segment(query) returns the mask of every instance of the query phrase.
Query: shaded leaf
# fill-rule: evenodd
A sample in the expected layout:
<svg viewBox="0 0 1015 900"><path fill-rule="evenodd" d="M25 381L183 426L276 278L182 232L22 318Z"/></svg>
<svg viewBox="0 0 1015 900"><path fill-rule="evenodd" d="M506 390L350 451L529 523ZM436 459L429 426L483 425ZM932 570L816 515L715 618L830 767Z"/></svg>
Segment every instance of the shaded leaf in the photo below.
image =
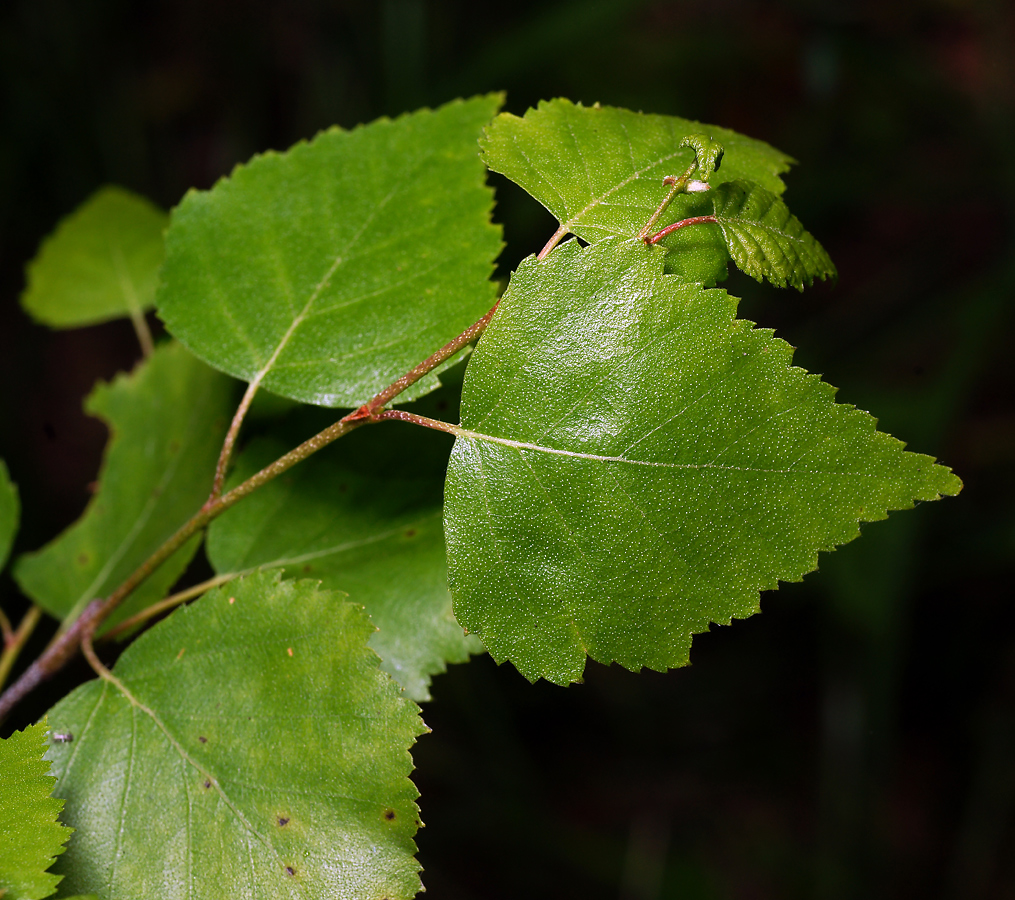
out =
<svg viewBox="0 0 1015 900"><path fill-rule="evenodd" d="M799 578L817 566L817 553L856 538L859 524L960 489L960 480L926 456L902 451L904 444L878 431L871 415L834 401L835 389L791 363L792 347L735 316L737 301L721 290L705 290L663 273L663 254L638 242L611 240L582 249L571 240L542 262L523 261L468 367L462 399L462 427L449 464L445 510L450 580L458 621L479 636L496 659L510 658L524 675L565 683L580 678L587 654L598 661L660 670L687 663L692 634L759 610L759 591Z"/></svg>
<svg viewBox="0 0 1015 900"><path fill-rule="evenodd" d="M429 680L452 662L463 662L483 648L475 638L466 637L454 617L449 593L442 521L443 467L432 473L419 472L420 455L428 453L436 435L403 425L409 434L396 435L394 427L361 430L318 453L222 515L208 529L207 557L219 575L259 567L284 567L285 575L320 579L324 587L345 591L353 602L363 604L377 628L369 643L382 659L382 668L394 677L413 700L430 700ZM234 481L242 480L285 453L289 446L274 439L255 442L238 458ZM382 440L398 444L403 464L388 471L372 471L363 458ZM448 447L441 441L442 464L447 458Z"/></svg>
<svg viewBox="0 0 1015 900"><path fill-rule="evenodd" d="M411 898L420 889L413 837L419 824L408 749L425 729L414 703L403 699L365 642L374 627L359 607L309 582L278 581L278 573L264 573L234 582L175 612L128 647L113 670L113 678L83 685L49 712L53 728L74 733L74 742L54 745L49 752L66 802L65 819L79 830L60 866L70 890L93 891L106 900L200 897Z"/></svg>
<svg viewBox="0 0 1015 900"><path fill-rule="evenodd" d="M738 181L721 185L711 192L715 218L724 235L728 251L737 267L760 282L764 277L778 287L792 286L802 291L805 284L811 284L815 278L836 277L836 269L825 250L791 213L779 197L758 185Z"/></svg>
<svg viewBox="0 0 1015 900"><path fill-rule="evenodd" d="M58 619L76 614L94 598L108 594L200 508L210 492L215 465L231 410L233 389L231 381L203 364L175 342L158 347L154 355L128 375L120 375L111 383L98 385L86 401L86 410L107 423L111 433L96 492L81 518L42 550L20 556L13 571L24 592ZM107 621L107 627L165 595L191 559L201 539L195 537L153 574Z"/></svg>
<svg viewBox="0 0 1015 900"><path fill-rule="evenodd" d="M136 316L153 306L158 272L164 253L163 233L169 217L146 199L117 186L107 186L100 189L60 223L56 229L43 243L38 254L27 267L27 286L22 298L23 307L35 319L53 327L64 328L86 325L130 315Z"/></svg>
<svg viewBox="0 0 1015 900"><path fill-rule="evenodd" d="M50 796L57 779L49 773L50 763L45 760L47 724L43 721L0 741L0 881L0 895L10 900L38 900L54 893L62 877L47 872L56 857L64 851L64 846L73 830L59 823L58 818L65 802Z"/></svg>
<svg viewBox="0 0 1015 900"><path fill-rule="evenodd" d="M543 102L520 118L503 112L487 128L480 142L485 164L523 187L556 217L564 229L591 243L611 236L634 237L645 224L667 194L662 178L682 174L697 156L691 146L681 146L683 140L692 135L704 136L724 146L721 168L709 178L712 185L739 178L748 178L779 194L785 189L779 175L788 170L792 159L769 145L723 128L671 116L649 115L611 107L585 107L562 98ZM659 223L659 228L686 217L685 208L697 195L679 195Z"/></svg>
<svg viewBox="0 0 1015 900"><path fill-rule="evenodd" d="M2 569L6 561L18 527L20 515L20 505L17 487L10 479L5 462L0 458L0 569Z"/></svg>
<svg viewBox="0 0 1015 900"><path fill-rule="evenodd" d="M488 280L501 245L499 228L489 222L493 202L475 146L482 127L498 109L500 96L490 95L344 131L334 127L282 154L268 152L237 168L210 191L189 193L172 215L158 306L168 329L199 356L224 371L288 397L329 407L358 405L465 330L494 304L495 285ZM408 400L438 386L433 373L402 396Z"/></svg>

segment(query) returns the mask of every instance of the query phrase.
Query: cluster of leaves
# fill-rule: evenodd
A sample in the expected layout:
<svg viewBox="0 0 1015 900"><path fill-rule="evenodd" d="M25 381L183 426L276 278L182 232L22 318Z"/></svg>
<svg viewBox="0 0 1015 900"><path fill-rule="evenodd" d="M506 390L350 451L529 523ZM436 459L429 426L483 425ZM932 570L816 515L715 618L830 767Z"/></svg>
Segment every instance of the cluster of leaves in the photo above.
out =
<svg viewBox="0 0 1015 900"><path fill-rule="evenodd" d="M96 389L86 403L112 433L95 496L80 520L46 547L18 559L13 576L36 605L69 628L93 598L108 596L214 495L216 463L243 380L251 423L226 488L264 470L320 425L318 407L357 408L482 317L496 301L491 269L501 246L484 177L487 166L517 182L556 216L561 228L541 254L521 263L461 377L466 347L399 394L411 421L361 429L278 477L215 519L202 537L215 579L164 600L203 543L200 533L181 545L103 625L111 638L129 633L152 611L204 592L132 642L116 663L50 709L48 721L0 744L0 780L27 767L33 780L0 845L0 889L33 899L54 893L58 876L44 873L66 837L41 756L43 732L61 736L46 751L73 838L54 866L65 892L120 898L196 895L409 898L420 889L413 837L419 824L408 749L425 728L418 711L434 674L484 648L532 679L579 682L587 659L662 670L686 664L693 634L757 611L760 592L816 569L818 553L857 537L860 523L961 488L950 471L877 430L872 416L834 401L834 388L791 364L791 347L736 315L737 300L715 286L731 262L758 279L798 287L835 274L828 256L780 200L789 157L760 142L700 122L552 101L520 117L496 113L502 98L493 94L345 131L334 128L286 152L259 155L206 192L189 192L168 220L141 199L107 188L61 224L30 268L25 308L57 328L131 315L146 346L143 313L154 305L173 338L151 349L136 370ZM0 557L7 554L17 521L17 494L0 466Z"/></svg>

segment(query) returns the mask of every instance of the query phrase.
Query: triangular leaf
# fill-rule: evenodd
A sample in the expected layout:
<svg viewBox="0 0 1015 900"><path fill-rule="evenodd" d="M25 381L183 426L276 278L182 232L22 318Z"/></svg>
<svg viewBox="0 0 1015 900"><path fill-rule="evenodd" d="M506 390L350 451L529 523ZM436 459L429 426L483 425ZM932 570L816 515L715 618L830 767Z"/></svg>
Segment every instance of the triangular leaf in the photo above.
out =
<svg viewBox="0 0 1015 900"><path fill-rule="evenodd" d="M44 721L13 734L7 739L0 739L0 865L0 895L8 900L38 900L54 893L62 877L47 872L56 857L64 851L64 845L73 831L57 821L65 801L50 797L57 779L49 773L50 763L42 758L46 749L47 725Z"/></svg>
<svg viewBox="0 0 1015 900"><path fill-rule="evenodd" d="M24 308L37 320L53 327L64 328L86 325L130 315L137 316L153 306L158 270L164 255L163 233L168 221L168 215L144 198L116 186L107 186L99 190L59 224L54 233L44 241L38 254L27 268L27 287L22 297Z"/></svg>
<svg viewBox="0 0 1015 900"><path fill-rule="evenodd" d="M835 277L837 270L825 250L791 213L780 198L756 184L738 181L720 185L711 192L715 218L725 237L727 248L733 260L740 269L760 282L764 277L778 287L792 286L800 290L817 278Z"/></svg>
<svg viewBox="0 0 1015 900"><path fill-rule="evenodd" d="M86 410L107 422L111 432L96 494L79 520L43 549L20 557L13 572L20 586L37 603L59 619L79 611L94 598L106 595L129 575L202 505L210 491L216 460L229 419L233 390L231 381L203 364L175 342L163 345L131 374L118 376L112 383L98 385L86 402ZM194 538L157 570L105 624L110 625L163 595L183 571L200 542Z"/></svg>
<svg viewBox="0 0 1015 900"><path fill-rule="evenodd" d="M488 280L501 245L499 229L489 222L493 201L474 142L499 105L500 96L490 95L344 131L335 127L285 152L260 155L206 192L190 192L172 214L158 310L170 331L205 361L231 374L291 398L330 407L359 405L475 322L494 304L495 286ZM402 397L407 400L438 386L432 374Z"/></svg>
<svg viewBox="0 0 1015 900"><path fill-rule="evenodd" d="M467 371L462 400L462 424L448 470L445 512L451 586L459 622L478 634L496 659L510 658L524 675L565 683L580 678L587 654L597 660L659 670L687 663L692 634L759 610L759 592L814 570L818 553L857 537L859 524L960 489L960 480L926 456L903 451L903 443L876 431L873 417L834 400L835 389L791 364L792 347L735 316L736 300L720 290L705 290L663 273L663 253L634 241L611 240L581 248L571 240L540 263L530 258L521 264Z"/></svg>
<svg viewBox="0 0 1015 900"><path fill-rule="evenodd" d="M213 591L143 634L118 660L111 680L92 681L78 689L49 712L53 728L73 735L73 741L53 745L49 753L66 803L65 819L79 830L59 869L67 874L68 890L93 891L106 900L203 897L412 898L420 888L413 838L419 824L408 749L425 729L414 704L403 698L365 643L373 627L361 608L308 582L278 581L278 574L256 574Z"/></svg>
<svg viewBox="0 0 1015 900"><path fill-rule="evenodd" d="M18 527L20 514L20 503L16 485L12 483L5 462L0 458L0 569L2 569L6 561Z"/></svg>
<svg viewBox="0 0 1015 900"><path fill-rule="evenodd" d="M427 452L437 436L403 425L410 433L398 444L404 456L401 470L375 471L366 458L377 442L372 431L363 430L318 453L222 515L209 528L207 554L217 573L222 574L258 567L284 566L286 575L319 579L325 588L344 590L354 602L363 604L378 629L369 643L382 659L382 668L393 676L414 700L430 700L429 681L450 662L463 662L483 648L475 638L466 637L454 617L449 593L442 521L443 468L449 448L440 440L441 467L431 474L418 473L419 455ZM240 481L284 454L288 446L275 440L258 440L239 457L233 478ZM396 441L393 427L385 426L376 438Z"/></svg>
<svg viewBox="0 0 1015 900"><path fill-rule="evenodd" d="M672 116L648 115L611 107L577 105L565 99L541 102L522 117L502 113L489 125L481 142L484 160L490 168L507 176L538 200L560 221L562 228L592 243L610 236L633 237L640 231L666 195L663 177L682 173L695 158L695 150L680 143L689 135L702 134L722 144L725 150L720 169L710 176L711 185L739 178L753 179L778 194L785 188L779 175L789 169L791 158L765 143L726 129ZM678 202L659 223L660 228L683 217L683 207ZM695 195L682 195L687 202Z"/></svg>

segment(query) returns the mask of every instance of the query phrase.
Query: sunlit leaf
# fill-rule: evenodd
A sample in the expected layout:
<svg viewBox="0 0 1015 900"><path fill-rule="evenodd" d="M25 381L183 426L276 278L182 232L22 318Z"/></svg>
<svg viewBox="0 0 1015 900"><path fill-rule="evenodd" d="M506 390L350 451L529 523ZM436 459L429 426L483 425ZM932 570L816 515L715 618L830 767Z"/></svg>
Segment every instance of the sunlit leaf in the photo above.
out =
<svg viewBox="0 0 1015 900"><path fill-rule="evenodd" d="M902 442L877 431L871 415L834 401L835 388L791 364L792 347L736 317L736 298L664 275L664 253L636 242L613 239L582 249L572 240L542 261L524 260L468 367L462 401L462 426L449 464L445 511L450 579L457 617L499 659L510 658L524 675L565 683L581 678L587 654L598 661L659 670L687 663L692 634L759 610L759 593L816 569L818 553L855 538L861 523L961 489L960 480L929 457L904 451Z"/></svg>
<svg viewBox="0 0 1015 900"><path fill-rule="evenodd" d="M670 116L648 115L611 107L586 107L564 99L543 102L520 118L503 112L488 126L481 142L484 160L490 168L507 176L535 197L558 219L563 229L591 243L610 236L635 237L668 193L662 178L682 174L695 159L695 150L680 143L690 135L700 134L722 144L725 150L720 168L709 177L712 186L739 178L754 180L776 194L785 190L779 175L789 169L791 158L761 141L751 139L724 128ZM680 194L658 223L659 228L686 217L698 194ZM714 271L715 246L710 246L703 262L706 271Z"/></svg>
<svg viewBox="0 0 1015 900"><path fill-rule="evenodd" d="M7 559L13 540L18 528L20 512L20 506L18 493L16 485L12 483L5 462L0 458L0 569L2 569Z"/></svg>
<svg viewBox="0 0 1015 900"><path fill-rule="evenodd" d="M49 712L52 729L73 734L73 741L53 745L49 752L66 803L65 820L78 830L59 866L70 890L95 892L105 900L284 897L409 900L420 889L413 837L419 825L408 749L425 729L414 703L403 698L366 643L373 626L360 608L310 582L278 581L278 573L264 573L233 582L184 607L140 637L119 659L110 680L90 681Z"/></svg>
<svg viewBox="0 0 1015 900"><path fill-rule="evenodd" d="M12 900L37 900L54 894L61 877L47 871L56 857L64 851L64 845L73 830L61 824L57 820L65 801L51 797L56 780L49 772L50 763L42 758L46 749L47 723L43 721L0 741L0 896Z"/></svg>
<svg viewBox="0 0 1015 900"><path fill-rule="evenodd" d="M310 458L221 516L209 529L207 549L209 559L219 575L259 567L284 567L286 576L320 579L324 587L345 591L351 600L364 605L378 630L369 641L383 661L382 666L417 700L430 700L429 681L451 662L462 662L482 648L475 638L466 637L454 617L449 593L442 521L443 463L435 472L420 471L420 455L429 452L436 436L406 425L407 434L398 435L392 426L357 432ZM255 442L238 460L234 479L238 482L282 455L289 447L275 439ZM370 465L370 453L381 440L397 442L402 450L402 465L387 472ZM448 448L442 440L438 449L446 462Z"/></svg>
<svg viewBox="0 0 1015 900"><path fill-rule="evenodd" d="M132 373L96 387L86 402L86 410L109 424L111 434L95 495L79 520L43 549L19 557L13 572L22 590L47 611L60 619L80 610L94 598L108 594L198 510L210 492L216 461L229 418L234 392L230 380L204 365L176 342L162 346ZM183 571L198 546L193 538L136 591L106 624L112 624L163 595Z"/></svg>
<svg viewBox="0 0 1015 900"><path fill-rule="evenodd" d="M130 315L138 315L153 306L158 272L164 253L163 235L168 219L167 215L144 198L116 186L107 186L99 190L59 224L54 233L44 241L36 258L27 267L27 287L22 298L23 307L37 320L51 326L62 328L82 326Z"/></svg>
<svg viewBox="0 0 1015 900"><path fill-rule="evenodd" d="M499 229L489 222L493 202L475 146L482 127L498 109L500 96L490 95L344 131L334 127L284 153L266 153L241 166L207 192L190 192L173 213L157 306L169 330L199 356L221 370L291 398L330 407L358 405L465 330L493 305L495 286L488 280L501 245ZM407 399L437 387L433 374L402 396Z"/></svg>

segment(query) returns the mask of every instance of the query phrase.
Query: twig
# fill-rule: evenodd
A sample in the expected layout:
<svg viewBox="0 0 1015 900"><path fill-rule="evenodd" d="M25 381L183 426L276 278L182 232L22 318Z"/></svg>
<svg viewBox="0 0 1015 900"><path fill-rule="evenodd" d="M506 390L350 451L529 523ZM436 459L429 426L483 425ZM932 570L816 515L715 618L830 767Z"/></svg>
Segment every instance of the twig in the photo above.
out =
<svg viewBox="0 0 1015 900"><path fill-rule="evenodd" d="M537 256L537 260L543 260L554 248L570 231L563 223L551 237L541 250Z"/></svg>
<svg viewBox="0 0 1015 900"><path fill-rule="evenodd" d="M668 235L680 229L691 225L703 223L717 223L716 215L702 215L704 216L691 217L672 224L664 228L654 235L642 238L647 245L653 245Z"/></svg>
<svg viewBox="0 0 1015 900"><path fill-rule="evenodd" d="M5 633L4 648L0 657L0 689L3 686L22 649L41 618L42 612L40 607L33 604L22 618L16 631L12 632L9 639Z"/></svg>
<svg viewBox="0 0 1015 900"><path fill-rule="evenodd" d="M260 384L259 379L254 379L248 386L235 413L223 442L222 448L217 463L210 499L214 500L220 496L224 486L227 469L235 444L240 429Z"/></svg>

